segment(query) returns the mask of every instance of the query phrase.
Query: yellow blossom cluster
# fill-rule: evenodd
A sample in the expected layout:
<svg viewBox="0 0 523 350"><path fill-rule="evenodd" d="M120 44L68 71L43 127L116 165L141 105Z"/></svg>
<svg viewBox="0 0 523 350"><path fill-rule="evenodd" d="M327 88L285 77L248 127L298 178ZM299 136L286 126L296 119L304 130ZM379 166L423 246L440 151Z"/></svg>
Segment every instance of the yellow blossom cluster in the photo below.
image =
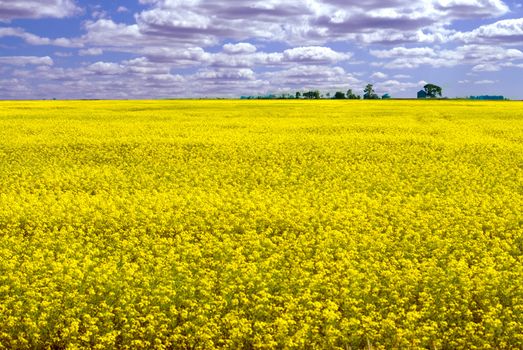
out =
<svg viewBox="0 0 523 350"><path fill-rule="evenodd" d="M0 349L500 349L523 348L523 103L516 102L412 101L84 101L0 102Z"/></svg>

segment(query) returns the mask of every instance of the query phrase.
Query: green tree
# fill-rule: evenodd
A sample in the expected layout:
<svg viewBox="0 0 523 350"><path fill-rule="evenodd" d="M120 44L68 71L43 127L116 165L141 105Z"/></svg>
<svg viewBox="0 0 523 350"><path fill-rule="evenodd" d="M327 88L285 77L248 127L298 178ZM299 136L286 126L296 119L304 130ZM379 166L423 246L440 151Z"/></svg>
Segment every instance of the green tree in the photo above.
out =
<svg viewBox="0 0 523 350"><path fill-rule="evenodd" d="M379 97L375 92L372 84L367 84L367 85L364 90L364 94L363 98L366 99L379 99Z"/></svg>
<svg viewBox="0 0 523 350"><path fill-rule="evenodd" d="M301 97L301 92L297 91L295 95L296 97L296 99L300 99Z"/></svg>
<svg viewBox="0 0 523 350"><path fill-rule="evenodd" d="M427 84L424 86L424 90L429 98L434 98L438 96L441 97L442 95L442 88L436 85L432 84Z"/></svg>
<svg viewBox="0 0 523 350"><path fill-rule="evenodd" d="M320 99L321 96L319 91L317 90L313 90L303 93L303 97L309 99Z"/></svg>
<svg viewBox="0 0 523 350"><path fill-rule="evenodd" d="M345 93L338 91L334 94L334 99L344 99L346 98Z"/></svg>
<svg viewBox="0 0 523 350"><path fill-rule="evenodd" d="M362 97L353 93L352 89L348 89L346 94L346 98L349 99L359 99Z"/></svg>

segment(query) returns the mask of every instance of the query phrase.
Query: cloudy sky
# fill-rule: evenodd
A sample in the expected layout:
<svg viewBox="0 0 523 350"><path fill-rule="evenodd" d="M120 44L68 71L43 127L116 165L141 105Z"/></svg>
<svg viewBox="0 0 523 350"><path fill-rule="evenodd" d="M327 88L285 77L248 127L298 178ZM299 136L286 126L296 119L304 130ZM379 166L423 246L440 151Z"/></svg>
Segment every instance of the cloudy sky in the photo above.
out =
<svg viewBox="0 0 523 350"><path fill-rule="evenodd" d="M427 81L442 86L446 96L453 97L483 94L501 94L514 99L523 99L523 1L516 0L198 0L0 0L0 99L84 98L236 97L242 95L295 92L299 90L318 89L325 93L351 88L360 93L366 83L373 83L378 93L388 93L395 97L412 97Z"/></svg>

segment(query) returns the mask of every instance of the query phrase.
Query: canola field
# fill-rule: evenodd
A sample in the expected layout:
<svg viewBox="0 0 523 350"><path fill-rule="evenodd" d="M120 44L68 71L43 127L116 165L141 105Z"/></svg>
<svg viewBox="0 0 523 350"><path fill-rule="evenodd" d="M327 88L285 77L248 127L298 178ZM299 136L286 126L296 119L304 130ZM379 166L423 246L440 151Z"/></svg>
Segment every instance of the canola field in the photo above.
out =
<svg viewBox="0 0 523 350"><path fill-rule="evenodd" d="M522 349L523 344L523 102L413 101L78 101L8 102L0 102L0 349Z"/></svg>

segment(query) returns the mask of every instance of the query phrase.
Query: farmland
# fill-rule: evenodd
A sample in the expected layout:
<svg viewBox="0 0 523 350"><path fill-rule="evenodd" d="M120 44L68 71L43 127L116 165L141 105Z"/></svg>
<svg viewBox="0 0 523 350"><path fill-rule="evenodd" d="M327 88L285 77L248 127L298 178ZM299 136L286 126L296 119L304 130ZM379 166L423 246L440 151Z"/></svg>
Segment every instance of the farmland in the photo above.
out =
<svg viewBox="0 0 523 350"><path fill-rule="evenodd" d="M135 349L290 348L358 349L363 348L495 349L523 348L523 103L514 102L424 101L61 101L28 102L0 102L0 349L51 348Z"/></svg>

